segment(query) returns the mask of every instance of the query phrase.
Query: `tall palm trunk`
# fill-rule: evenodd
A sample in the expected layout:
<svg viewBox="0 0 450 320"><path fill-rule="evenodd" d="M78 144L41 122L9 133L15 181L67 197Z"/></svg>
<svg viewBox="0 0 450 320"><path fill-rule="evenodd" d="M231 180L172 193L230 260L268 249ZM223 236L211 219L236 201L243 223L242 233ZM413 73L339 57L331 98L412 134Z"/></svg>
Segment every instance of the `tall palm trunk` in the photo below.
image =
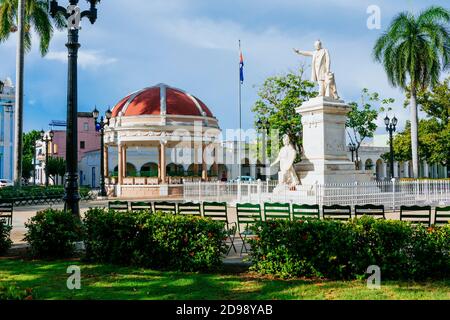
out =
<svg viewBox="0 0 450 320"><path fill-rule="evenodd" d="M413 174L413 178L419 178L419 167L418 146L419 148L418 141L418 115L417 100L417 96L416 87L413 85L411 85L411 97L410 101L411 115L411 144L412 152Z"/></svg>
<svg viewBox="0 0 450 320"><path fill-rule="evenodd" d="M15 114L14 148L14 181L17 186L21 186L22 179L22 157L23 113L23 103L24 73L24 36L25 32L24 27L24 21L26 0L18 0L18 41L17 46L16 69L16 91Z"/></svg>

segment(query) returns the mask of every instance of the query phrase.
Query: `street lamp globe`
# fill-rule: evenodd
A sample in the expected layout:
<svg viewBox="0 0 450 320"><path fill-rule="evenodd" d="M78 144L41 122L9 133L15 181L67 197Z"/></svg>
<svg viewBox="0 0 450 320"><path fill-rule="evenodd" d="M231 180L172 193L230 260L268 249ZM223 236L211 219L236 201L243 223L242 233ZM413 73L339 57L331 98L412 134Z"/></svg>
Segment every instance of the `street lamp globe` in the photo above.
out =
<svg viewBox="0 0 450 320"><path fill-rule="evenodd" d="M392 123L395 129L395 127L396 127L398 123L398 119L394 116L393 120L392 118Z"/></svg>
<svg viewBox="0 0 450 320"><path fill-rule="evenodd" d="M108 107L108 109L105 113L106 119L109 120L112 118L112 112Z"/></svg>
<svg viewBox="0 0 450 320"><path fill-rule="evenodd" d="M95 108L92 113L94 119L97 119L99 116L99 112L96 107Z"/></svg>
<svg viewBox="0 0 450 320"><path fill-rule="evenodd" d="M54 135L54 131L52 129L49 133L50 139L53 139Z"/></svg>
<svg viewBox="0 0 450 320"><path fill-rule="evenodd" d="M390 119L387 115L384 120L386 127L389 127L390 121Z"/></svg>

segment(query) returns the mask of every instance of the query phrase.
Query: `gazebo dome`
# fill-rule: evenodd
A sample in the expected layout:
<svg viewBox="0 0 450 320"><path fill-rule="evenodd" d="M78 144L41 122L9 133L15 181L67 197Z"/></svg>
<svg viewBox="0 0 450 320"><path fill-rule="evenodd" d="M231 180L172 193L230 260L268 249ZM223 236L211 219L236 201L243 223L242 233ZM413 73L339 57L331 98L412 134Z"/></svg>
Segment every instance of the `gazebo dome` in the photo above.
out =
<svg viewBox="0 0 450 320"><path fill-rule="evenodd" d="M215 118L208 107L199 99L182 90L171 87L165 84L160 84L155 86L142 89L131 94L122 99L112 110L112 117L123 116L133 116L152 115L156 116L161 115L174 115L189 116L206 117Z"/></svg>

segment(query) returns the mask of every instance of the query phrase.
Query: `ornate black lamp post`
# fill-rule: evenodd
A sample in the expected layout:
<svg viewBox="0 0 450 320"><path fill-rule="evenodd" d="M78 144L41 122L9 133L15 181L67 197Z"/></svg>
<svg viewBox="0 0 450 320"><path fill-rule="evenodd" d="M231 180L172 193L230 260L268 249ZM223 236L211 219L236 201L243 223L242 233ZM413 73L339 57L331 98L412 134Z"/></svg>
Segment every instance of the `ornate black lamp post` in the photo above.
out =
<svg viewBox="0 0 450 320"><path fill-rule="evenodd" d="M356 146L352 141L349 145L349 150L351 151L352 157L352 162L355 162L355 157L354 157L356 149Z"/></svg>
<svg viewBox="0 0 450 320"><path fill-rule="evenodd" d="M387 115L384 120L386 127L386 129L389 133L390 153L390 171L391 179L395 178L394 177L394 160L393 141L393 134L396 130L396 127L398 123L398 119L394 116L395 117L391 120Z"/></svg>
<svg viewBox="0 0 450 320"><path fill-rule="evenodd" d="M100 121L98 121L99 113L99 111L95 108L92 114L95 121L96 128L98 128L100 133L101 138L100 159L100 168L101 182L100 180L101 188L101 194L100 192L101 197L106 197L107 195L105 184L104 163L105 165L104 152L104 128L110 124L110 120L112 116L112 112L109 108L105 113L106 122L103 116L101 116Z"/></svg>
<svg viewBox="0 0 450 320"><path fill-rule="evenodd" d="M45 168L46 182L45 184L47 188L49 185L49 175L48 171L49 151L49 143L53 142L54 132L51 130L47 136L43 130L40 133L41 137L41 141L45 143Z"/></svg>
<svg viewBox="0 0 450 320"><path fill-rule="evenodd" d="M80 199L78 181L78 148L77 118L78 111L77 98L77 66L78 52L80 45L78 41L78 35L82 18L87 17L93 25L97 18L97 11L96 6L101 0L87 0L90 5L90 9L82 12L78 6L79 0L69 0L70 5L66 8L59 6L57 0L50 0L50 13L53 18L58 14L64 15L67 19L68 35L68 41L66 45L68 49L68 83L67 106L67 124L66 147L67 174L65 186L65 209L70 210L75 216L80 217L79 206Z"/></svg>

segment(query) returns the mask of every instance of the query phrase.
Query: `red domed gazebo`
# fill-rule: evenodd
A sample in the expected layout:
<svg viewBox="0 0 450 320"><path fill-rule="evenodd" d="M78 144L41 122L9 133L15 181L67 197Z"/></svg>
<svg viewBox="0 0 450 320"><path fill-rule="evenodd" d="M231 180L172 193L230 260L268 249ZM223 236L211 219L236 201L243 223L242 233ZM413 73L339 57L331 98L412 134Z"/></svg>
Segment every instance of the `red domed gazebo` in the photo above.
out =
<svg viewBox="0 0 450 320"><path fill-rule="evenodd" d="M209 180L207 171L208 165L202 156L207 148L216 149L220 131L218 122L206 104L194 96L182 90L164 84L160 84L155 86L142 89L128 95L120 101L112 110L113 115L109 126L105 131L105 174L109 174L108 148L117 146L118 152L118 178L108 178L110 189L116 196L134 198L159 195L163 196L180 194L182 192L181 179L173 179L166 174L166 148L189 148L194 155L193 166L201 168L201 176L198 180ZM127 177L127 149L131 147L139 147L156 148L158 152L158 177ZM217 170L217 160L211 165Z"/></svg>

